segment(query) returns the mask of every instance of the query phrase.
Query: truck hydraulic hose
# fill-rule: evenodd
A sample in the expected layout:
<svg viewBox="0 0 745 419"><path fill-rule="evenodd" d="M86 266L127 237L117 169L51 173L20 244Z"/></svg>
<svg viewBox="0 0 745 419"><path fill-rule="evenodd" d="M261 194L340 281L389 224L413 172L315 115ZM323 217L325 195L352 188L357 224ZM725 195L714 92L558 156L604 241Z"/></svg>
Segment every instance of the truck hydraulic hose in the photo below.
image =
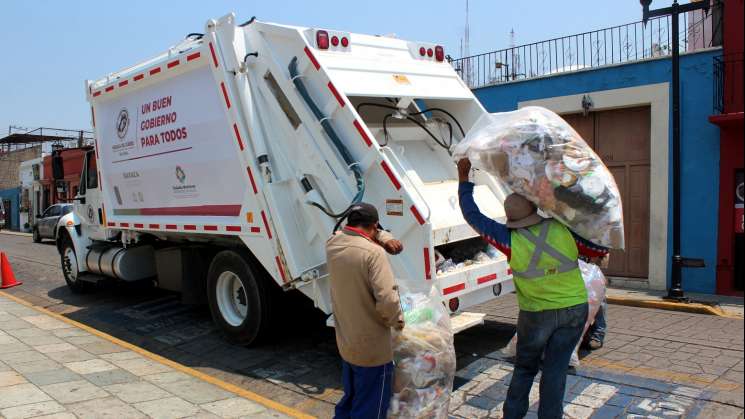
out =
<svg viewBox="0 0 745 419"><path fill-rule="evenodd" d="M310 202L310 204L318 208L327 215L333 218L343 218L348 212L349 208L355 204L361 202L365 191L365 183L361 167L357 161L355 161L351 154L333 128L329 120L318 107L310 96L297 70L297 57L293 57L288 67L292 80L298 92L311 110L314 115L319 121L323 129L341 156L345 163L352 172L356 181L357 193L348 207L340 213L335 213L316 202Z"/></svg>
<svg viewBox="0 0 745 419"><path fill-rule="evenodd" d="M446 121L442 121L449 127L449 143L442 142L428 129L420 122L412 117L419 115L435 111L438 111L446 114L455 122L461 132L461 136L465 137L465 133L459 121L449 112L441 108L430 108L415 113L405 114L405 119L417 125L429 135L437 145L448 151L450 155L453 142L453 134L452 125ZM395 106L377 103L367 102L363 102L358 105L356 109L358 113L365 107L375 107L392 110L400 113L402 110ZM388 115L383 120L385 141L387 145L388 136L386 124Z"/></svg>

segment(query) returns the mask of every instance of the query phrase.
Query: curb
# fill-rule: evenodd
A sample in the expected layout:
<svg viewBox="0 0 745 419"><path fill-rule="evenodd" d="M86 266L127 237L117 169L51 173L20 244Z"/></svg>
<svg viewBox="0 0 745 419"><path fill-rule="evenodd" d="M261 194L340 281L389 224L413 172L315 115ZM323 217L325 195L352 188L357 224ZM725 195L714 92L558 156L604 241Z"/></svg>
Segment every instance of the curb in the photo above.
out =
<svg viewBox="0 0 745 419"><path fill-rule="evenodd" d="M268 408L291 417L301 419L315 419L315 417L292 408L247 390L171 360L151 352L103 332L54 312L48 310L42 307L36 306L20 298L6 292L0 291L0 295L17 303L33 309L39 312L86 331L115 344L137 353L159 363L214 385L242 397L260 404Z"/></svg>
<svg viewBox="0 0 745 419"><path fill-rule="evenodd" d="M700 303L686 303L662 300L645 300L613 296L607 296L607 302L611 304L636 307L649 308L690 313L712 315L727 318L742 319L743 317L730 313L718 307Z"/></svg>
<svg viewBox="0 0 745 419"><path fill-rule="evenodd" d="M0 234L14 235L17 236L31 237L33 236L32 233L19 232L15 231L7 230L0 230Z"/></svg>

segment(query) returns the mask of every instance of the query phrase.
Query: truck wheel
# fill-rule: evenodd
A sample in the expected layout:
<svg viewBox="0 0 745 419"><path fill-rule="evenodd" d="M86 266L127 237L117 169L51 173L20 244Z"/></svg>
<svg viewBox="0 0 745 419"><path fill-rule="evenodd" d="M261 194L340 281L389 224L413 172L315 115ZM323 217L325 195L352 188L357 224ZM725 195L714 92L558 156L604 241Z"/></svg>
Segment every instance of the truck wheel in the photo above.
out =
<svg viewBox="0 0 745 419"><path fill-rule="evenodd" d="M34 244L35 243L39 243L43 240L42 239L38 230L38 228L34 227L36 228L33 228L32 236Z"/></svg>
<svg viewBox="0 0 745 419"><path fill-rule="evenodd" d="M90 283L79 280L80 273L73 243L67 235L64 235L61 240L60 251L62 271L66 282L71 291L75 293L82 293L90 289Z"/></svg>
<svg viewBox="0 0 745 419"><path fill-rule="evenodd" d="M210 265L207 280L209 305L214 322L220 327L228 339L234 343L248 345L256 343L267 334L269 327L271 298L264 281L255 272L246 258L231 250L226 250L217 254Z"/></svg>

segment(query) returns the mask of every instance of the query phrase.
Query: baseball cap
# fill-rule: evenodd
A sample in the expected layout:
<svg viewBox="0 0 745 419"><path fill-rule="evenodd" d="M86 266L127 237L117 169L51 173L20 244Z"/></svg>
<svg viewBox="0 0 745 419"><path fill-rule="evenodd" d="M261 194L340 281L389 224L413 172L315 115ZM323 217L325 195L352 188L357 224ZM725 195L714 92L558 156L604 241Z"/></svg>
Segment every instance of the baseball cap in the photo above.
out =
<svg viewBox="0 0 745 419"><path fill-rule="evenodd" d="M354 205L350 209L347 219L347 223L351 225L366 225L377 224L379 221L379 217L377 209L371 204L362 202Z"/></svg>

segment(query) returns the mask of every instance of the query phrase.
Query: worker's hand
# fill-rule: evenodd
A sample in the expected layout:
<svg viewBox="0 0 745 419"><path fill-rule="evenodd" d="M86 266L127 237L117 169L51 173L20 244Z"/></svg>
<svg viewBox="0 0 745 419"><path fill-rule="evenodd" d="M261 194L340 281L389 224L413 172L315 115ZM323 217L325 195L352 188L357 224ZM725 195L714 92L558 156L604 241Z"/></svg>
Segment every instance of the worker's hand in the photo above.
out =
<svg viewBox="0 0 745 419"><path fill-rule="evenodd" d="M599 257L595 257L590 260L590 262L596 265L602 269L606 269L608 267L609 261L609 255L604 255L606 256Z"/></svg>
<svg viewBox="0 0 745 419"><path fill-rule="evenodd" d="M384 243L383 246L384 248L389 254L396 255L402 252L403 251L403 247L402 243L398 240L394 239L391 239Z"/></svg>
<svg viewBox="0 0 745 419"><path fill-rule="evenodd" d="M467 158L463 158L458 161L457 166L458 170L459 182L465 182L469 181L469 175L471 168L471 161Z"/></svg>
<svg viewBox="0 0 745 419"><path fill-rule="evenodd" d="M609 260L610 258L609 254L607 254L601 258L600 259L598 266L602 269L607 269L609 264Z"/></svg>

